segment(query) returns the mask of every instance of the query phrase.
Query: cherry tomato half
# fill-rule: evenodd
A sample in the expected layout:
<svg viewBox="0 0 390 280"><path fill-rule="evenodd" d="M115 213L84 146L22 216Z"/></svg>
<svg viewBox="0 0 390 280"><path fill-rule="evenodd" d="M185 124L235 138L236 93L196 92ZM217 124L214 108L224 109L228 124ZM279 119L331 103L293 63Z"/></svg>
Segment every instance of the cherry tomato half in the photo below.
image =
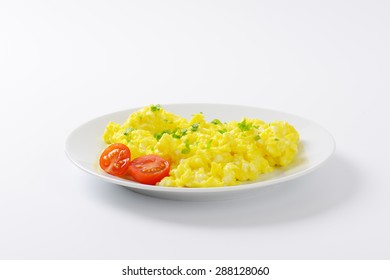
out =
<svg viewBox="0 0 390 280"><path fill-rule="evenodd" d="M159 182L165 177L169 175L170 169L169 162L159 156L155 155L146 155L137 158L133 160L130 164L129 171L130 175L138 182L145 184L154 185Z"/></svg>
<svg viewBox="0 0 390 280"><path fill-rule="evenodd" d="M101 155L100 160L100 167L106 172L110 174L115 176L119 176L125 174L129 167L131 154L129 148L125 145L120 143L116 143L110 145L105 149Z"/></svg>

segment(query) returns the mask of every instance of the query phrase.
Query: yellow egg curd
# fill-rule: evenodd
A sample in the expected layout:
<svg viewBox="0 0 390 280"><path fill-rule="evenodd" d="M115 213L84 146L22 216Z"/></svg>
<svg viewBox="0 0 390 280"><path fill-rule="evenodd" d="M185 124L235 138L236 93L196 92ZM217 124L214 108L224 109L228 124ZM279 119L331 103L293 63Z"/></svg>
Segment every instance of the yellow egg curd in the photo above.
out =
<svg viewBox="0 0 390 280"><path fill-rule="evenodd" d="M222 122L216 119L210 122L206 121L203 113L197 113L189 120L167 111L159 105L151 105L131 114L124 124L109 122L102 137L107 144L122 143L129 147L132 159L149 154L156 154L169 161L171 168L170 174L157 185L177 187L207 187L230 186L258 179L261 174L272 172L276 167L289 165L294 159L298 149L299 135L295 128L285 121L275 121L268 123L258 119L244 118L240 121Z"/></svg>

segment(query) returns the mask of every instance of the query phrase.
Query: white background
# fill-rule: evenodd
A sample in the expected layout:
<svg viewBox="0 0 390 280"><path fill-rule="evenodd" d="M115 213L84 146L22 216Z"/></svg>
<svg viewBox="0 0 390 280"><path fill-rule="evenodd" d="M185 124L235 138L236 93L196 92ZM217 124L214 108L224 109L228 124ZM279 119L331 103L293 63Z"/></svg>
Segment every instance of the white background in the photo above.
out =
<svg viewBox="0 0 390 280"><path fill-rule="evenodd" d="M390 259L390 228L389 141L390 7L389 1L124 1L0 1L0 120L1 124L0 197L0 259ZM292 113L319 123L332 133L337 143L336 153L328 163L316 171L295 181L264 189L251 197L219 202L184 202L164 200L139 195L124 188L100 181L76 168L66 157L63 143L70 132L85 121L110 112L157 103L163 104L183 102L221 103L249 105Z"/></svg>

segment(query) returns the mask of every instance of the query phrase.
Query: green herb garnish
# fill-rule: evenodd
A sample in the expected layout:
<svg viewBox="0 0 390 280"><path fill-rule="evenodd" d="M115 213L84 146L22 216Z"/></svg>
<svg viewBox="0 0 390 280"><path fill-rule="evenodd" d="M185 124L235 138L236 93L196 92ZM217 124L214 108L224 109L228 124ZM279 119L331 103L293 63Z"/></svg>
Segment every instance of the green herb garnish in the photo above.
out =
<svg viewBox="0 0 390 280"><path fill-rule="evenodd" d="M190 144L188 139L186 139L185 142L185 148L180 152L183 154L188 154L190 151Z"/></svg>
<svg viewBox="0 0 390 280"><path fill-rule="evenodd" d="M194 132L198 130L199 126L199 124L197 123L194 124L193 123L190 129L193 133Z"/></svg>
<svg viewBox="0 0 390 280"><path fill-rule="evenodd" d="M210 149L211 148L211 144L213 140L214 139L210 139L207 143L206 149Z"/></svg>
<svg viewBox="0 0 390 280"><path fill-rule="evenodd" d="M155 112L160 110L161 109L161 105L159 104L155 105L151 105L151 107L150 108L152 112Z"/></svg>
<svg viewBox="0 0 390 280"><path fill-rule="evenodd" d="M221 124L222 124L220 120L216 119L214 119L211 123L216 125Z"/></svg>
<svg viewBox="0 0 390 280"><path fill-rule="evenodd" d="M179 139L185 135L186 135L187 131L187 129L183 129L181 130L176 130L172 135L173 138Z"/></svg>
<svg viewBox="0 0 390 280"><path fill-rule="evenodd" d="M164 130L158 133L155 133L154 136L157 140L160 140L164 134L168 133L169 135L170 133L170 131L168 130Z"/></svg>
<svg viewBox="0 0 390 280"><path fill-rule="evenodd" d="M252 127L252 125L246 122L246 119L244 119L244 120L239 123L238 122L238 127L239 127L241 131L249 131Z"/></svg>
<svg viewBox="0 0 390 280"><path fill-rule="evenodd" d="M131 127L127 128L126 129L123 134L127 136L131 133L130 132L134 131L134 128L129 128Z"/></svg>

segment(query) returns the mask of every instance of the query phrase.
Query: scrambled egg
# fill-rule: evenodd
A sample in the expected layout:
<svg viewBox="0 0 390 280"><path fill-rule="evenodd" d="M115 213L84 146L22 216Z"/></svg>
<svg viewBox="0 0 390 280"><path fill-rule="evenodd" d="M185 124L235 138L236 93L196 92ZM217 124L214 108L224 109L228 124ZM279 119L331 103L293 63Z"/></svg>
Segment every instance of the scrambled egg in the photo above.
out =
<svg viewBox="0 0 390 280"><path fill-rule="evenodd" d="M292 162L298 150L299 135L293 126L284 121L276 121L268 123L258 119L244 118L240 121L231 121L225 124L216 119L210 122L205 120L205 116L201 113L194 114L190 120L181 117L165 110L159 105L151 105L131 114L124 124L110 122L107 126L103 136L104 141L108 144L115 143L122 143L128 146L131 152L132 159L146 154L156 154L169 161L171 168L170 175L165 178L157 185L183 187L210 187L236 185L246 181L258 179L261 174L272 172L277 166L286 166Z"/></svg>

